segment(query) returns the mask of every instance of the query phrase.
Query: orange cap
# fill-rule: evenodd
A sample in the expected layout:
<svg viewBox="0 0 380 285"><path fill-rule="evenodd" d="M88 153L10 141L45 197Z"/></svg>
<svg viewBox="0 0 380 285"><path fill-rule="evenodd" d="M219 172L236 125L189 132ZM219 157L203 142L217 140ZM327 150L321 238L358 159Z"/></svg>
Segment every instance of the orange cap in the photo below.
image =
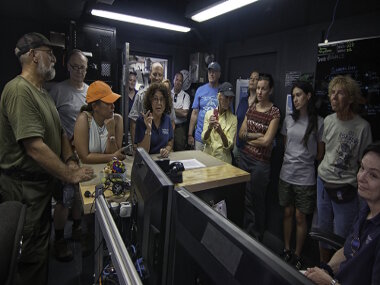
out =
<svg viewBox="0 0 380 285"><path fill-rule="evenodd" d="M109 85L102 81L95 81L89 85L89 87L87 91L86 99L87 103L90 103L95 101L100 100L106 103L113 103L121 97L119 94L113 93Z"/></svg>

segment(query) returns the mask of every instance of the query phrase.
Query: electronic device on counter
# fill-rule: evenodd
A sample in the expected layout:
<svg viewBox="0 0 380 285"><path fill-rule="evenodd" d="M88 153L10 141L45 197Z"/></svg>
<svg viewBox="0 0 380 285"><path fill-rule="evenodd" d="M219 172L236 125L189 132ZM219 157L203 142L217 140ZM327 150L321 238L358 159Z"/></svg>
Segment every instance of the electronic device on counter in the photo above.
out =
<svg viewBox="0 0 380 285"><path fill-rule="evenodd" d="M170 159L158 159L160 160L155 160L156 164L162 169L171 181L175 184L181 183L183 182L183 178L182 173L185 169L183 163L177 161L175 162L170 163Z"/></svg>

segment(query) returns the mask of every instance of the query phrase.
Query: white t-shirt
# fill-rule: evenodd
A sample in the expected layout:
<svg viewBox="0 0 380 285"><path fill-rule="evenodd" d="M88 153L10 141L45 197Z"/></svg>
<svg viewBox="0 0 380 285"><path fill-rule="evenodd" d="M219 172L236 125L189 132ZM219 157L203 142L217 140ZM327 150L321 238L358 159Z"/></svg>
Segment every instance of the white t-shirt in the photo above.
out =
<svg viewBox="0 0 380 285"><path fill-rule="evenodd" d="M180 109L189 110L190 106L190 96L186 92L182 90L177 94L176 98L175 100L175 96L174 87L171 91L171 94L173 102L173 108L176 109ZM187 121L187 117L179 117L181 118L176 117L175 120L175 124L179 124L183 123Z"/></svg>
<svg viewBox="0 0 380 285"><path fill-rule="evenodd" d="M300 116L298 120L294 121L291 115L287 115L282 126L281 132L287 139L283 163L280 174L282 180L291 184L307 186L316 185L315 169L314 162L316 158L318 142L322 142L323 126L323 119L318 116L317 124L317 131L314 130L310 135L306 147L302 141L308 125L309 120L307 116L303 117Z"/></svg>

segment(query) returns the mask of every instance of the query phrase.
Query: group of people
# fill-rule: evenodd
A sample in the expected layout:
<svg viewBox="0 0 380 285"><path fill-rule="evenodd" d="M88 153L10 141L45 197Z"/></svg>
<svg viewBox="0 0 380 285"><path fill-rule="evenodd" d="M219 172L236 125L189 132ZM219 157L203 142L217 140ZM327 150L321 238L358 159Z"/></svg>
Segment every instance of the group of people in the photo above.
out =
<svg viewBox="0 0 380 285"><path fill-rule="evenodd" d="M84 81L87 69L87 57L79 50L73 50L67 58L68 79L55 85L49 93L43 89L44 83L55 77L54 65L56 61L50 42L40 33L25 34L17 43L15 51L23 71L5 86L1 96L0 109L0 202L12 200L21 201L27 205L27 217L24 229L23 252L19 263L15 284L28 284L31 280L39 284L46 284L50 222L51 196L57 200L54 213L55 240L54 247L55 256L62 261L72 260L73 255L64 238L64 227L71 207L73 221L72 238L80 240L82 235L80 206L78 183L94 178L93 169L79 166L79 160L87 164L109 162L114 156L123 161L125 154L122 149L124 127L122 117L114 112L114 104L120 97L104 82L96 81L88 86ZM285 117L280 132L284 137L285 149L278 187L280 205L284 207L284 259L302 269L301 253L307 232L306 217L317 208L319 228L348 238L344 248L333 255L327 244L320 243L320 255L324 267L307 269L306 276L318 284L356 284L363 280L359 272L364 272L368 284L380 283L380 234L379 230L380 208L380 144L372 142L370 125L357 114L360 91L358 84L348 76L337 76L329 83L329 99L334 113L323 119L316 114L315 95L309 82L295 81L291 90L293 112ZM266 192L270 181L272 148L280 125L280 110L270 100L274 90L274 82L271 75L253 71L249 79L248 94L240 99L236 114L232 113L233 87L228 81L220 84L221 68L217 61L208 64L208 82L197 89L190 114L190 96L182 90L183 74L175 73L172 90L163 80L164 68L157 62L152 64L149 77L150 85L135 91L136 73L130 72L128 85L130 133L133 145L144 148L148 153L157 153L166 158L173 151L183 150L189 145L228 163L233 163L251 174L251 181L246 184L244 226L247 233L260 240L266 229ZM70 186L74 194L73 205L66 205L62 189ZM294 251L290 248L294 216L296 223L296 246ZM363 199L360 209L358 193Z"/></svg>

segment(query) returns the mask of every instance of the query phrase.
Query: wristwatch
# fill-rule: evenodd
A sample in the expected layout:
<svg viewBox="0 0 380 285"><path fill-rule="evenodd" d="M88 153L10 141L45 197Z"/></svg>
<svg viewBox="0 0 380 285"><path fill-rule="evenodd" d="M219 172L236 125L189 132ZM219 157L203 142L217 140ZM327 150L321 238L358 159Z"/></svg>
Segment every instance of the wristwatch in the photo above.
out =
<svg viewBox="0 0 380 285"><path fill-rule="evenodd" d="M72 155L68 157L65 161L65 165L66 164L70 161L76 162L78 165L80 161L79 160L78 156L74 153Z"/></svg>
<svg viewBox="0 0 380 285"><path fill-rule="evenodd" d="M110 136L109 139L111 141L115 141L115 136Z"/></svg>
<svg viewBox="0 0 380 285"><path fill-rule="evenodd" d="M330 283L330 285L334 285L337 284L338 281L336 279L332 279Z"/></svg>

